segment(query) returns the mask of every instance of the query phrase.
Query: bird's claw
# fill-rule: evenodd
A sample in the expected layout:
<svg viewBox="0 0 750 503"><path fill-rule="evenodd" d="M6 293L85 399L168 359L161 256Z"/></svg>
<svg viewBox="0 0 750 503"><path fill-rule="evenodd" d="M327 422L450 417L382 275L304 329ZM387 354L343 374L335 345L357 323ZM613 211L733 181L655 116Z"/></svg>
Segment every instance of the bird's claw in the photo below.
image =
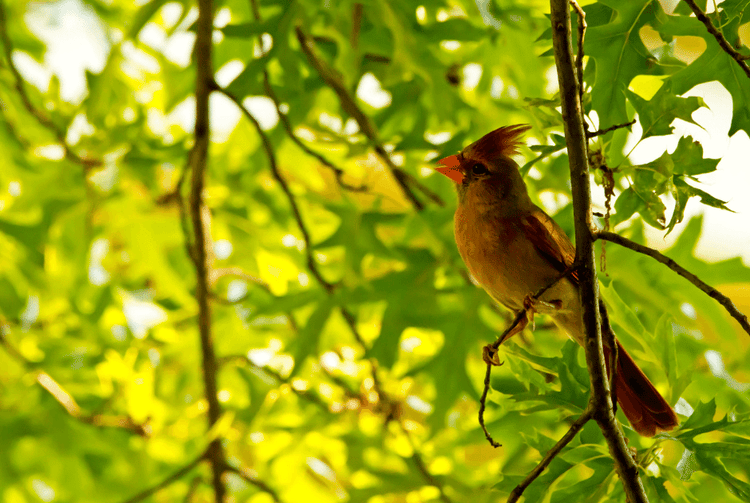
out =
<svg viewBox="0 0 750 503"><path fill-rule="evenodd" d="M483 347L483 360L486 364L494 366L500 366L504 363L499 361L499 350L492 345L493 344L489 344Z"/></svg>

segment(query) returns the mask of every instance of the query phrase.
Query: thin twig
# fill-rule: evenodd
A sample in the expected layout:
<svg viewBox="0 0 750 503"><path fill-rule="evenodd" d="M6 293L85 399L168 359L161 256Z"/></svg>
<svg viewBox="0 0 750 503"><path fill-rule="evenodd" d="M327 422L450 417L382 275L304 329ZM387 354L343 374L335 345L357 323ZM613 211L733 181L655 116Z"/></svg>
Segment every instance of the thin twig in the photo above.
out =
<svg viewBox="0 0 750 503"><path fill-rule="evenodd" d="M325 157L308 147L295 133L292 125L287 114L282 111L278 97L269 82L268 73L264 70L264 83L266 94L273 102L283 127L291 140L302 150L310 156L315 158L323 165L330 169L334 174L339 185L345 189L354 192L363 192L368 190L365 185L354 186L348 183L343 180L344 171L335 165Z"/></svg>
<svg viewBox="0 0 750 503"><path fill-rule="evenodd" d="M484 415L486 408L486 401L490 388L491 373L493 365L488 362L485 375L483 391L481 395L478 416L479 423L489 443L496 448L502 445L493 439L486 427L485 422ZM499 347L505 340L527 316L526 308L518 311L512 322L500 336L495 341L491 346L493 351L497 351ZM536 300L559 281L567 276L577 269L575 265L562 272L559 276L539 290L531 297Z"/></svg>
<svg viewBox="0 0 750 503"><path fill-rule="evenodd" d="M249 283L252 283L267 291L270 291L270 287L264 280L253 275L238 266L215 268L210 271L210 283L214 283L220 279L220 278L230 276L242 279Z"/></svg>
<svg viewBox="0 0 750 503"><path fill-rule="evenodd" d="M247 108L242 103L239 98L227 90L219 87L214 84L216 90L226 96L233 102L253 125L260 138L267 157L273 177L278 182L287 198L288 202L291 207L295 220L302 234L305 245L305 253L308 268L319 283L329 292L334 291L335 285L324 278L317 267L313 254L311 238L302 218L299 207L289 187L287 182L282 175L278 166L273 146L270 140L261 127L258 121Z"/></svg>
<svg viewBox="0 0 750 503"><path fill-rule="evenodd" d="M689 281L699 289L715 300L720 303L731 316L736 319L745 331L750 335L750 323L748 320L748 316L739 311L730 298L724 295L714 288L703 281L697 276L678 264L672 259L653 249L635 242L617 234L612 232L606 232L600 231L595 234L595 238L610 241L653 258Z"/></svg>
<svg viewBox="0 0 750 503"><path fill-rule="evenodd" d="M59 144L63 147L65 158L72 162L80 165L87 171L103 164L102 160L79 156L74 152L66 140L66 132L57 125L43 112L32 103L27 91L25 81L16 66L12 58L13 49L13 45L8 33L5 6L3 0L0 0L0 37L2 41L4 49L4 53L8 66L14 78L14 86L25 108L43 127L51 132Z"/></svg>
<svg viewBox="0 0 750 503"><path fill-rule="evenodd" d="M332 170L335 176L337 181L342 188L352 191L363 191L368 190L363 186L353 186L343 181L344 171L336 166L324 157L311 149L301 141L301 140L295 133L287 114L282 111L281 107L281 103L271 85L267 70L263 70L265 93L273 101L278 115L287 134L294 143L307 154L315 158L322 164ZM257 0L250 0L250 5L255 21L259 23L262 21L259 5ZM354 11L354 19L355 23L353 28L352 37L355 37L359 29L357 11L361 19L361 4L355 4ZM262 39L259 34L258 40L262 48ZM355 39L352 46L356 46Z"/></svg>
<svg viewBox="0 0 750 503"><path fill-rule="evenodd" d="M480 398L480 403L478 415L478 420L486 438L492 447L497 448L503 446L499 442L495 441L489 432L486 426L484 416L486 406L486 402L490 387L491 373L493 365L487 363L484 381L484 386L482 394ZM521 314L516 316L516 321L507 329L507 333L517 325L521 318Z"/></svg>
<svg viewBox="0 0 750 503"><path fill-rule="evenodd" d="M228 472L235 473L248 483L269 495L274 502L281 503L282 501L279 497L277 492L267 484L261 480L254 474L252 470L243 467L237 468L225 463L224 470Z"/></svg>
<svg viewBox="0 0 750 503"><path fill-rule="evenodd" d="M411 458L417 469L421 474L427 483L437 488L439 492L440 500L444 503L451 503L452 501L445 493L444 486L441 481L437 479L434 475L430 473L425 463L423 458L422 458L410 433L400 421L399 426L406 437L412 449L412 456Z"/></svg>
<svg viewBox="0 0 750 503"><path fill-rule="evenodd" d="M716 29L711 21L705 13L699 7L694 0L684 0L692 10L698 20L704 24L707 30L717 41L723 50L733 58L750 79L750 67L744 62L750 57L743 55L733 48L720 31Z"/></svg>
<svg viewBox="0 0 750 503"><path fill-rule="evenodd" d="M539 477L552 461L577 434L590 419L592 419L593 412L590 404L585 411L576 419L565 434L547 453L535 468L529 474L526 478L513 489L508 498L507 503L515 503L522 495L525 490L535 479Z"/></svg>
<svg viewBox="0 0 750 503"><path fill-rule="evenodd" d="M636 121L635 119L631 121L626 123L614 125L609 127L605 129L601 129L593 132L586 132L586 137L588 139L603 135L615 130L627 127L634 125Z"/></svg>
<svg viewBox="0 0 750 503"><path fill-rule="evenodd" d="M0 344L10 356L21 364L25 369L33 374L37 383L55 399L69 416L83 423L99 427L110 427L123 429L147 438L152 434L148 421L140 424L127 415L114 415L99 413L88 414L83 411L73 396L46 371L39 369L37 365L26 359L21 353L4 335L4 327L0 325Z"/></svg>
<svg viewBox="0 0 750 503"><path fill-rule="evenodd" d="M189 202L189 209L194 239L192 258L196 272L196 299L198 306L198 319L201 347L204 391L208 406L208 426L209 430L220 419L222 412L217 393L217 365L212 336L207 240L209 233L203 218L204 205L203 194L208 158L210 125L209 120L209 97L213 86L212 51L213 0L198 0L198 15L194 53L196 64L196 83L195 96L196 102L195 143L190 155L191 173L191 188ZM220 438L214 438L209 445L205 455L211 464L215 503L223 503L226 490L222 480L225 463L224 453Z"/></svg>
<svg viewBox="0 0 750 503"><path fill-rule="evenodd" d="M579 100L582 107L584 102L584 95L585 89L583 75L584 43L587 26L585 13L576 0L569 0L571 5L577 13L577 30L578 34L577 45L576 67L577 79L577 86L579 94ZM584 121L584 128L588 134L588 124ZM581 111L583 115L583 107Z"/></svg>
<svg viewBox="0 0 750 503"><path fill-rule="evenodd" d="M206 451L192 461L169 476L160 482L125 501L124 503L136 503L145 500L149 497L179 480L191 471L208 457Z"/></svg>
<svg viewBox="0 0 750 503"><path fill-rule="evenodd" d="M364 113L346 88L339 74L324 61L316 52L312 39L305 34L301 27L297 26L295 30L303 52L308 60L328 86L336 93L345 112L355 119L364 135L368 138L376 153L386 165L407 198L418 211L424 210L424 205L416 196L411 188L413 186L438 205L444 206L444 203L440 197L418 181L415 177L396 166L381 142L376 128L368 116Z"/></svg>
<svg viewBox="0 0 750 503"><path fill-rule="evenodd" d="M587 141L577 86L572 53L571 17L567 0L551 0L551 18L553 45L559 85L566 140L568 151L574 211L576 246L576 261L578 265L579 293L585 337L584 346L591 383L591 391L589 407L606 440L617 472L623 485L626 496L630 503L644 503L648 501L635 462L626 445L624 436L614 416L611 394L604 359L600 321L598 285L592 230L591 194L587 152Z"/></svg>

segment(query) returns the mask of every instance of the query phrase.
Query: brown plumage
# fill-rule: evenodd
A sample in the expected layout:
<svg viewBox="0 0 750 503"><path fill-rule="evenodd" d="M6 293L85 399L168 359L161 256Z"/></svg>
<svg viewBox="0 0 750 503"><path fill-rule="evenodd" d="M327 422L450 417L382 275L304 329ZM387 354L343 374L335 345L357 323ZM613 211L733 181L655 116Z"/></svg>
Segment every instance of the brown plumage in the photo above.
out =
<svg viewBox="0 0 750 503"><path fill-rule="evenodd" d="M517 152L521 136L530 127L517 125L497 129L467 147L460 153L443 159L438 170L457 184L458 202L454 220L456 243L463 260L472 275L491 297L511 310L517 311L523 307L525 299L554 280L574 262L575 248L563 230L542 210L531 202L517 164L509 157ZM619 405L635 430L647 437L673 428L679 423L676 414L618 341L618 359L615 391ZM584 337L576 274L572 274L549 288L540 299L556 307L536 310L551 315L554 322L566 331L573 340L582 345Z"/></svg>

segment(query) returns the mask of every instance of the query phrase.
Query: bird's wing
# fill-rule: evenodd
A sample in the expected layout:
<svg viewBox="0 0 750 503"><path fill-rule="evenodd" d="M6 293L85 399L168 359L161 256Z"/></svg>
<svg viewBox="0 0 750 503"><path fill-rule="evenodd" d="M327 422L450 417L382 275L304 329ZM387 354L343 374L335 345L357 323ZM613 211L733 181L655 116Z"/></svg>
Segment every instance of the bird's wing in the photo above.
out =
<svg viewBox="0 0 750 503"><path fill-rule="evenodd" d="M521 219L521 225L525 236L552 266L561 273L571 266L575 259L575 248L565 233L554 220L538 208ZM576 270L568 276L574 283L578 284L578 274Z"/></svg>

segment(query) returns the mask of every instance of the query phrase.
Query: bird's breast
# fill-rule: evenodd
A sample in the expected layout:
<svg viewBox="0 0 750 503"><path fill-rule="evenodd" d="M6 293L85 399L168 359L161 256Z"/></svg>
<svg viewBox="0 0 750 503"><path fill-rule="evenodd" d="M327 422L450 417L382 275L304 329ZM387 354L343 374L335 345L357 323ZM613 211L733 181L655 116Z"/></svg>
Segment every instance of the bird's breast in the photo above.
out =
<svg viewBox="0 0 750 503"><path fill-rule="evenodd" d="M531 242L525 236L521 227L515 223L517 218L498 218L491 215L469 215L459 207L455 216L455 235L459 253L473 277L495 300L512 310L520 309L526 296L532 294L553 280L557 273L539 254Z"/></svg>

